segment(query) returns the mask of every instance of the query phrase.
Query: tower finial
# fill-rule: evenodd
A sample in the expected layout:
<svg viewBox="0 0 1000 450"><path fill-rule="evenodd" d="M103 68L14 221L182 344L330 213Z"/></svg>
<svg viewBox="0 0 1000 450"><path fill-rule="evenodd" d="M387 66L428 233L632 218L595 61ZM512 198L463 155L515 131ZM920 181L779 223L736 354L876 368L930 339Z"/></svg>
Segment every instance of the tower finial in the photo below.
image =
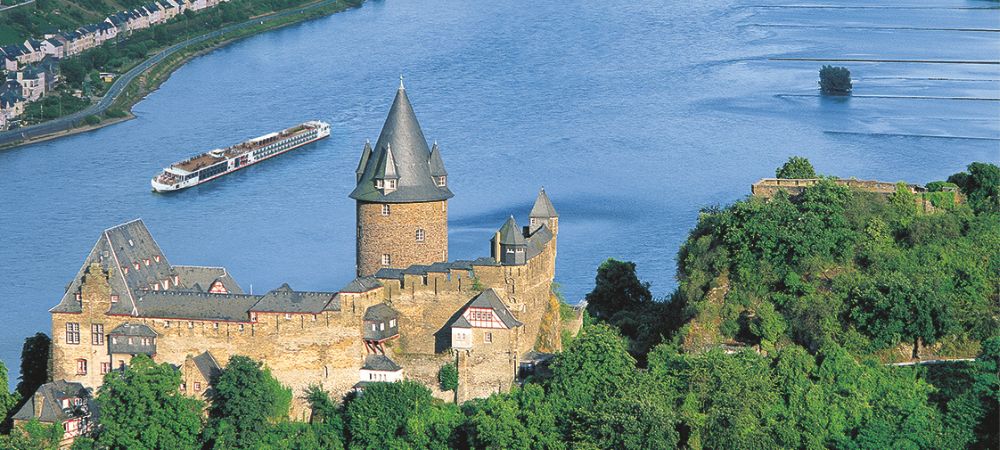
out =
<svg viewBox="0 0 1000 450"><path fill-rule="evenodd" d="M402 74L400 74L400 82L399 89L401 90L405 90L404 84L403 82L404 78Z"/></svg>

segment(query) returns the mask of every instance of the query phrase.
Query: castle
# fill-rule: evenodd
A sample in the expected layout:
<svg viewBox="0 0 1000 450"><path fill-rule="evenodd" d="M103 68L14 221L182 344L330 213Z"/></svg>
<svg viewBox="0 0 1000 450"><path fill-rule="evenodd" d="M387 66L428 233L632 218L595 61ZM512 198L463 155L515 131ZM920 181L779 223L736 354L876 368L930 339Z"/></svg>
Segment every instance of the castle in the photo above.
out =
<svg viewBox="0 0 1000 450"><path fill-rule="evenodd" d="M309 385L319 385L337 397L370 382L409 379L421 382L442 399L462 401L509 389L518 379L518 371L537 361L536 342L557 342L560 331L558 304L550 294L555 268L558 215L544 191L540 191L524 228L520 228L512 215L490 238L490 257L448 262L447 200L452 197L439 145L429 148L401 83L375 146L365 144L356 173L356 188L349 194L357 203L357 278L339 290L326 292L298 292L286 284L264 294L247 294L224 268L172 265L140 219L104 230L57 306L52 308L51 378L97 388L106 373L126 366L134 355L143 354L181 368L184 393L203 397L210 394L211 380L233 355L242 354L263 362L278 380L294 390L292 417L307 418L303 392ZM436 378L441 365L457 363L460 381L457 392L441 392Z"/></svg>

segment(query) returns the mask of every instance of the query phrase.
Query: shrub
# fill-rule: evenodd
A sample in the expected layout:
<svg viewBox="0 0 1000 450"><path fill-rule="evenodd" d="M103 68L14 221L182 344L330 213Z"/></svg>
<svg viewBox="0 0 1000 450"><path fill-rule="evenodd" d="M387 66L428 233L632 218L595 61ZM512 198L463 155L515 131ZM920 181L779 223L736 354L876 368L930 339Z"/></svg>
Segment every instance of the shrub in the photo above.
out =
<svg viewBox="0 0 1000 450"><path fill-rule="evenodd" d="M84 122L88 125L96 125L100 123L101 121L100 117L96 115L88 115L84 120Z"/></svg>
<svg viewBox="0 0 1000 450"><path fill-rule="evenodd" d="M452 363L444 364L439 370L438 377L442 390L447 391L452 391L457 389L459 380L458 377L458 371L456 365Z"/></svg>
<svg viewBox="0 0 1000 450"><path fill-rule="evenodd" d="M820 69L820 79L819 83L821 90L824 94L842 95L849 94L853 87L852 85L850 71L845 67L837 67L825 65Z"/></svg>

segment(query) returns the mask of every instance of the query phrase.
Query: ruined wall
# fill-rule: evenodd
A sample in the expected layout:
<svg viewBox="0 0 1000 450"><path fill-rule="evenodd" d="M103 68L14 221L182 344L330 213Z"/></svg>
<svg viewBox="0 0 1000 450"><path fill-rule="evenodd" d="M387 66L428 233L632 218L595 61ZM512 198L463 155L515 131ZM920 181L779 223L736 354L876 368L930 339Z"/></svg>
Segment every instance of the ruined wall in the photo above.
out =
<svg viewBox="0 0 1000 450"><path fill-rule="evenodd" d="M447 201L407 203L389 204L390 211L388 216L382 214L382 203L357 202L357 253L358 275L372 275L382 267L382 254L390 254L390 267L404 268L414 264L429 264L448 260L447 209ZM424 229L424 242L418 242L416 238L417 229Z"/></svg>
<svg viewBox="0 0 1000 450"><path fill-rule="evenodd" d="M819 182L819 179L788 179L766 178L751 185L751 195L766 198L771 198L779 191L783 190L794 196L802 193L807 187L812 186ZM836 184L854 189L886 195L890 195L896 192L896 183L885 182L873 180L837 179ZM915 185L907 185L912 193L918 193L926 191L923 187Z"/></svg>

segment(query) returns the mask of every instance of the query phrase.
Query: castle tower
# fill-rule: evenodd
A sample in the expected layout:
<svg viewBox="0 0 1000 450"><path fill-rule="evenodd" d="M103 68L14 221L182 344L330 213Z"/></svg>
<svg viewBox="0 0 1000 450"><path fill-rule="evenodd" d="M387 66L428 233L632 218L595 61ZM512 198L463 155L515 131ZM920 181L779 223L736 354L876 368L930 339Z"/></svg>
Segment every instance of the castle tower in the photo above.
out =
<svg viewBox="0 0 1000 450"><path fill-rule="evenodd" d="M539 193L533 206L529 214L529 234L532 234L544 224L554 235L558 234L558 215L552 203L545 192L543 187Z"/></svg>
<svg viewBox="0 0 1000 450"><path fill-rule="evenodd" d="M356 200L357 224L357 276L374 275L380 268L404 268L414 264L429 264L448 260L447 211L447 200L453 196L447 185L447 176L437 143L429 150L401 80L399 88L377 141L373 147L366 143L356 173L356 187L349 196Z"/></svg>

